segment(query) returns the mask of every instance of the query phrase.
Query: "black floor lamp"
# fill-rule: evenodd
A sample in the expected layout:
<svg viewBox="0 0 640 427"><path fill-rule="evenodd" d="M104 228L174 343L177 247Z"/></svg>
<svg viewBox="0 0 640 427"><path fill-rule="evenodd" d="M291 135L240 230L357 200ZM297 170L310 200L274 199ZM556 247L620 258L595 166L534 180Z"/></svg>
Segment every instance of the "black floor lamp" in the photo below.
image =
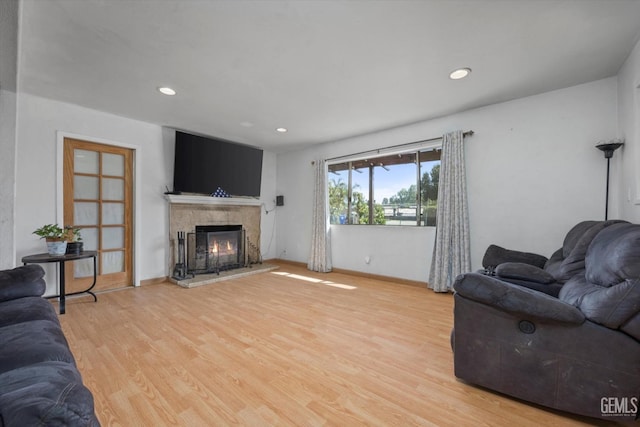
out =
<svg viewBox="0 0 640 427"><path fill-rule="evenodd" d="M599 142L595 147L604 152L604 155L607 160L607 167L606 190L605 217L606 221L608 218L608 209L609 187L609 178L610 164L610 160L613 155L614 151L621 147L624 143L623 140L615 139L608 142L604 141Z"/></svg>

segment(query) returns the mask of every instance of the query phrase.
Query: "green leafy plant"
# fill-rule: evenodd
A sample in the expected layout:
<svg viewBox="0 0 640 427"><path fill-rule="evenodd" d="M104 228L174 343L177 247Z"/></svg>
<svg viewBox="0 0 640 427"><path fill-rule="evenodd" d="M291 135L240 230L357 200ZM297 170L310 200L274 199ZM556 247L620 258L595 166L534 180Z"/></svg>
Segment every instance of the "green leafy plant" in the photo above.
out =
<svg viewBox="0 0 640 427"><path fill-rule="evenodd" d="M66 226L64 227L63 236L65 241L70 242L77 242L82 241L82 238L80 233L80 229L72 226Z"/></svg>
<svg viewBox="0 0 640 427"><path fill-rule="evenodd" d="M64 240L64 231L61 227L56 224L47 224L33 231L33 234L39 236L48 240L60 240L60 241Z"/></svg>

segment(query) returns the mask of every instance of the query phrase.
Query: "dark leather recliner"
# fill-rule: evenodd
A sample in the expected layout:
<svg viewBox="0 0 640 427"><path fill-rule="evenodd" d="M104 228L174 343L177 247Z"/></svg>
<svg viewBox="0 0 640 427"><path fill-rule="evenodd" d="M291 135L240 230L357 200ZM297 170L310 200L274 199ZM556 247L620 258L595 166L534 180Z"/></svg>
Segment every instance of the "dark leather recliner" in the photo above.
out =
<svg viewBox="0 0 640 427"><path fill-rule="evenodd" d="M558 298L483 274L471 273L459 276L454 284L454 329L452 333L455 375L462 380L541 405L582 415L617 421L637 421L640 405L640 224L619 223L611 225L598 233L589 246L585 260L585 271L568 280L561 290Z"/></svg>
<svg viewBox="0 0 640 427"><path fill-rule="evenodd" d="M574 226L567 234L561 247L547 259L545 256L532 253L506 249L496 245L490 245L483 258L484 274L493 275L503 280L543 292L557 297L563 285L576 274L583 272L585 255L590 243L598 233L610 225L627 221L615 220L607 221L583 221Z"/></svg>

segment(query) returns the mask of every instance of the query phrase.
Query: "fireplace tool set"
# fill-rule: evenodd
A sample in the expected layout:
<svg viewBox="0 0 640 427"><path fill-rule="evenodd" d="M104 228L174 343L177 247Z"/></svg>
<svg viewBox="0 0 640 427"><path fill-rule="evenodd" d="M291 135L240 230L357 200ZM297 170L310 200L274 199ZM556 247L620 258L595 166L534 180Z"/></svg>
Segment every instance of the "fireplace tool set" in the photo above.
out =
<svg viewBox="0 0 640 427"><path fill-rule="evenodd" d="M185 242L186 232L178 232L178 257L177 262L174 268L173 275L172 277L177 280L182 280L193 277L193 275L188 273L187 269L185 251Z"/></svg>

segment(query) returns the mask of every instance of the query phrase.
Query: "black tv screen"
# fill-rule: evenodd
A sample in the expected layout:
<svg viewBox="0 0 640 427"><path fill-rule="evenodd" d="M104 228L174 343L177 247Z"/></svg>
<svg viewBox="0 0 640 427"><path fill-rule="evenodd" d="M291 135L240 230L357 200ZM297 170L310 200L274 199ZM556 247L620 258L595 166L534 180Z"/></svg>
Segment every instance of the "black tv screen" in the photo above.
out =
<svg viewBox="0 0 640 427"><path fill-rule="evenodd" d="M188 134L176 130L175 143L174 180L174 192L180 192L197 193L210 195L220 188L230 196L245 196L260 197L263 150L227 141Z"/></svg>

